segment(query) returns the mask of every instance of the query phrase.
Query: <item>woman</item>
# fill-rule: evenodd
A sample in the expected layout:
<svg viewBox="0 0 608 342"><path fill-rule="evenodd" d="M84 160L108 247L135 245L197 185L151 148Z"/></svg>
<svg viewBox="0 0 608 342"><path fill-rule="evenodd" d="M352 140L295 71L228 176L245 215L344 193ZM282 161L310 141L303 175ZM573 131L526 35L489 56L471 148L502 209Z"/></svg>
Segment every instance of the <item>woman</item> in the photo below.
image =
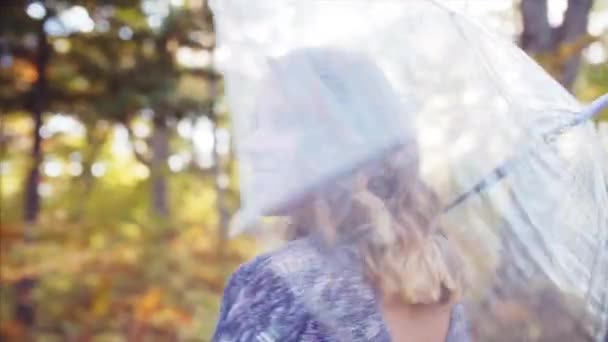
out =
<svg viewBox="0 0 608 342"><path fill-rule="evenodd" d="M463 291L463 272L458 254L442 234L438 224L441 208L436 195L419 179L417 147L408 116L380 69L366 57L351 52L321 48L310 48L296 51L270 63L269 74L254 114L254 133L247 139L249 148L243 156L252 168L252 185L245 190L263 196L275 196L282 189L298 189L299 196L267 210L267 214L289 216L291 242L280 250L262 255L243 265L232 275L226 287L214 341L469 341L461 306L458 302ZM364 153L354 153L368 146L385 152L356 159ZM302 188L301 183L316 185ZM315 179L326 179L320 185Z"/></svg>

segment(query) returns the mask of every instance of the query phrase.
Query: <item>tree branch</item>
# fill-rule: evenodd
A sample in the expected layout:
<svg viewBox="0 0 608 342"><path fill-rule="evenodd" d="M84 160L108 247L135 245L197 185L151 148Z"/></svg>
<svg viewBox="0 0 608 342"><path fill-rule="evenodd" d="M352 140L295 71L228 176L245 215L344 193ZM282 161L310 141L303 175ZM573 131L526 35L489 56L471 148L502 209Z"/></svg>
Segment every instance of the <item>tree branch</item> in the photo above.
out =
<svg viewBox="0 0 608 342"><path fill-rule="evenodd" d="M589 15L592 5L592 0L569 0L567 10L565 14L564 20L559 30L560 48L560 55L565 51L568 56L567 60L564 64L562 74L559 80L566 88L570 89L576 79L580 63L580 52L590 43L589 39L584 39L587 35L587 28L589 19Z"/></svg>
<svg viewBox="0 0 608 342"><path fill-rule="evenodd" d="M149 167L151 166L151 160L147 157L141 153L136 150L133 142L135 138L135 135L128 121L129 120L125 120L121 123L126 129L128 133L129 137L130 142L131 140L132 150L133 154L136 159L143 164Z"/></svg>
<svg viewBox="0 0 608 342"><path fill-rule="evenodd" d="M529 52L536 53L549 50L553 47L553 30L548 21L548 11L547 0L522 0L520 6L523 23L523 30L520 39L520 44L523 49Z"/></svg>
<svg viewBox="0 0 608 342"><path fill-rule="evenodd" d="M589 15L592 5L592 0L569 0L567 9L562 24L554 28L549 24L547 14L547 0L522 0L520 5L523 21L523 30L520 40L521 47L529 53L535 56L545 69L567 89L571 89L579 70L581 51L598 38L588 35L587 28Z"/></svg>

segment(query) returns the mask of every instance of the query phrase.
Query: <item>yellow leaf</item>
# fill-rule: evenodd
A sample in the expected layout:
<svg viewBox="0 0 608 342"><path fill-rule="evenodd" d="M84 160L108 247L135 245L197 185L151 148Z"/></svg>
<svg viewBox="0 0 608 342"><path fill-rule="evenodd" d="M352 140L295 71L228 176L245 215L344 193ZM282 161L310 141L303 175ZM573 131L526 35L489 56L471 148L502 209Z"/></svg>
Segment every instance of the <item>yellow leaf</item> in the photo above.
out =
<svg viewBox="0 0 608 342"><path fill-rule="evenodd" d="M140 320L149 320L153 313L159 308L163 294L163 290L156 288L151 288L141 297L136 301L135 306L135 317Z"/></svg>

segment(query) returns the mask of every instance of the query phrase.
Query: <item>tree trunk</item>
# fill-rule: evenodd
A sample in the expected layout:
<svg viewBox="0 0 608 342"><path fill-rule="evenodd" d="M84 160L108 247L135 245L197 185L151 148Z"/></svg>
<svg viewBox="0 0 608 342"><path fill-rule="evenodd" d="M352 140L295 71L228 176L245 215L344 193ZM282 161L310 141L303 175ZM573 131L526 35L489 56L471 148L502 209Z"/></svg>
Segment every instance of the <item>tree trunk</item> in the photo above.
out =
<svg viewBox="0 0 608 342"><path fill-rule="evenodd" d="M218 143L219 133L221 128L218 121L218 114L215 109L215 100L212 100L210 104L209 114L213 121L214 144L213 149L214 165L213 170L215 191L216 193L216 209L218 216L218 249L217 249L219 256L224 255L228 239L228 233L230 217L230 212L226 204L226 188L222 179L227 176L226 173L226 164L230 157L228 156L222 156L218 147ZM212 83L212 98L217 99L219 95L218 83L215 79Z"/></svg>
<svg viewBox="0 0 608 342"><path fill-rule="evenodd" d="M40 172L40 165L42 161L42 137L40 133L43 123L43 113L47 104L47 69L50 55L50 51L44 26L48 16L40 20L38 31L36 69L38 77L34 86L31 99L32 117L34 122L33 133L34 140L31 152L31 164L25 184L24 223L24 236L26 241L30 241L33 235L31 230L37 221L40 209L40 200L38 189L41 177ZM15 298L14 318L22 326L27 335L31 334L35 325L35 307L33 297L33 290L36 283L35 279L26 277L18 281L14 286Z"/></svg>
<svg viewBox="0 0 608 342"><path fill-rule="evenodd" d="M567 89L571 90L577 76L580 64L580 54L586 45L592 41L587 32L588 19L592 4L592 0L569 0L567 9L562 24L558 27L551 27L548 20L547 0L522 0L520 6L523 22L523 29L520 39L520 46L530 54L536 57L543 66L551 74Z"/></svg>
<svg viewBox="0 0 608 342"><path fill-rule="evenodd" d="M216 122L214 128L214 148L213 152L214 158L214 183L216 194L216 208L218 215L218 237L219 241L218 246L218 254L223 256L228 238L228 227L230 215L225 203L225 188L223 187L221 178L226 176L225 173L225 158L222 157L218 150L218 134L219 128Z"/></svg>
<svg viewBox="0 0 608 342"><path fill-rule="evenodd" d="M520 44L523 49L532 53L536 53L549 51L553 48L552 29L548 21L548 9L547 0L522 0L520 7L523 23L523 30L520 39Z"/></svg>
<svg viewBox="0 0 608 342"><path fill-rule="evenodd" d="M82 159L82 173L78 179L80 183L81 188L79 200L72 215L72 219L76 221L81 221L84 217L86 205L93 190L94 189L95 179L91 172L91 168L95 161L98 157L105 143L110 132L109 128L99 128L94 126L92 127L87 127L87 137L86 139L88 147L83 154Z"/></svg>
<svg viewBox="0 0 608 342"><path fill-rule="evenodd" d="M43 28L45 20L41 20L38 35L38 51L36 65L38 78L34 86L31 105L32 109L32 117L34 122L33 133L34 140L31 152L31 168L28 174L25 186L25 196L24 219L27 227L37 221L38 215L40 208L40 198L38 194L38 186L40 182L40 166L42 159L42 139L40 132L43 122L43 114L47 101L47 76L46 74L50 51L47 40L47 35ZM30 237L29 231L26 231L26 237Z"/></svg>
<svg viewBox="0 0 608 342"><path fill-rule="evenodd" d="M169 214L168 195L168 190L166 178L167 162L169 155L169 133L165 118L161 116L153 118L154 127L153 136L151 137L152 155L150 166L151 170L151 181L152 187L151 191L152 201L152 206L155 214L163 218L168 218Z"/></svg>
<svg viewBox="0 0 608 342"><path fill-rule="evenodd" d="M587 35L587 29L589 20L589 16L592 6L592 0L569 0L568 4L568 8L565 14L564 21L558 32L562 46L567 46L572 49L576 48L577 43ZM580 65L581 56L580 52L571 56L564 61L560 82L563 85L568 89L571 89L576 79ZM566 50L562 53L568 53Z"/></svg>
<svg viewBox="0 0 608 342"><path fill-rule="evenodd" d="M232 158L231 151L228 151L228 155L222 156L218 148L218 134L221 128L218 117L221 113L217 112L216 102L220 97L222 92L220 82L221 76L217 73L214 65L216 61L212 61L212 76L210 80L210 98L212 99L209 104L208 113L214 124L213 130L214 134L214 147L213 151L214 161L213 175L216 194L216 209L218 216L217 237L219 242L217 247L217 251L220 256L225 254L228 240L229 226L232 214L232 212L228 204L228 189L223 184L222 178L227 176ZM212 13L207 2L204 12L204 19L207 31L216 35L216 30ZM214 43L207 47L211 56L216 48L214 39Z"/></svg>

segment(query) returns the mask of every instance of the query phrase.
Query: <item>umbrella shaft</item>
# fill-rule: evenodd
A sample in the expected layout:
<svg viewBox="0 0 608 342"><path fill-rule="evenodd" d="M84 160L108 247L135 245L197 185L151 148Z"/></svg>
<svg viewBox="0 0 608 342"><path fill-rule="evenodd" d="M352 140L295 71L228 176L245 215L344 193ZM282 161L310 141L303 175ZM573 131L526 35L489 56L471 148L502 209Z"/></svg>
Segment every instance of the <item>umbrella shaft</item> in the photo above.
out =
<svg viewBox="0 0 608 342"><path fill-rule="evenodd" d="M508 160L493 170L479 182L474 185L471 189L458 196L448 205L444 208L444 212L448 212L474 195L480 194L484 190L502 180L508 173L508 169L512 167L520 158L515 157ZM608 93L593 102L571 121L552 130L542 135L543 139L546 143L550 143L554 141L562 134L569 129L575 127L592 119L597 116L600 112L608 107Z"/></svg>

